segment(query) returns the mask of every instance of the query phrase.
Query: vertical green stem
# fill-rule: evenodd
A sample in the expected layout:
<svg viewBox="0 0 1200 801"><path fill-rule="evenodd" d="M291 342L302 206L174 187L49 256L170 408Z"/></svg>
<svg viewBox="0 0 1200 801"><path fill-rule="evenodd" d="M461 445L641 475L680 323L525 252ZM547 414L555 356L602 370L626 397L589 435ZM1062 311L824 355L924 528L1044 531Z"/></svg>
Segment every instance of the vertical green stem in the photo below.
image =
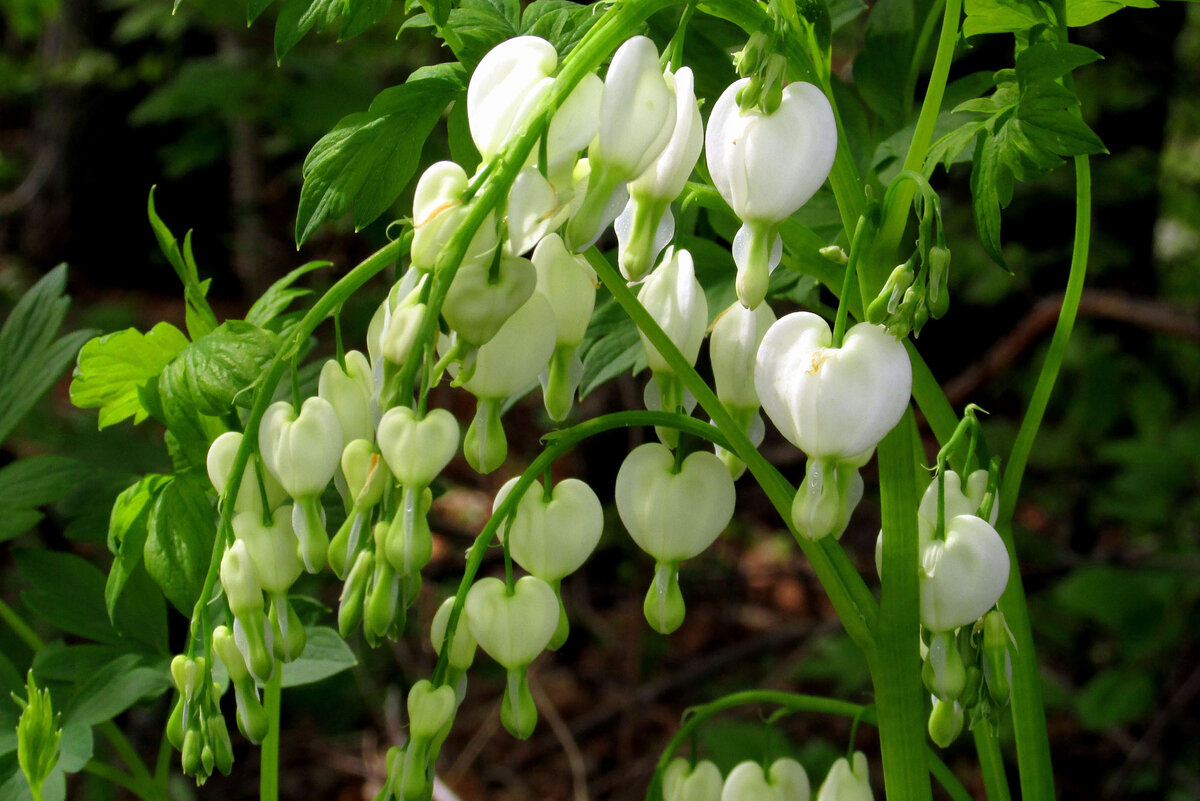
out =
<svg viewBox="0 0 1200 801"><path fill-rule="evenodd" d="M883 533L881 599L875 649L868 654L875 692L887 797L891 799L930 799L931 789L925 757L925 705L921 678L918 640L919 612L917 500L913 450L917 447L913 437L910 410L878 446Z"/></svg>
<svg viewBox="0 0 1200 801"><path fill-rule="evenodd" d="M1012 697L1011 704L1023 799L1052 799L1055 789L1040 677L1033 641L1032 631L1012 531L1012 521L1025 468L1063 360L1076 317L1085 279L1090 237L1091 214L1090 163L1086 156L1075 157L1076 181L1076 206L1075 239L1067 287L1058 321L1028 409L1018 433L999 490L1000 514L997 528L1008 548L1012 567L1008 585L998 605L1014 638Z"/></svg>
<svg viewBox="0 0 1200 801"><path fill-rule="evenodd" d="M265 688L264 699L265 710L269 721L269 730L261 746L260 785L260 801L278 801L278 784L282 677L282 664L276 659L273 673Z"/></svg>
<svg viewBox="0 0 1200 801"><path fill-rule="evenodd" d="M947 0L934 64L920 112L903 166L904 170L922 170L941 107L959 29L963 0ZM896 193L895 200L884 209L883 221L877 241L879 258L873 259L871 265L879 270L885 270L903 233L916 187L910 182L906 182ZM871 289L877 290L886 278L886 273L879 272L872 277Z"/></svg>
<svg viewBox="0 0 1200 801"><path fill-rule="evenodd" d="M979 725L972 731L988 801L1012 801L1004 766L1003 757L994 731L988 731L989 726Z"/></svg>

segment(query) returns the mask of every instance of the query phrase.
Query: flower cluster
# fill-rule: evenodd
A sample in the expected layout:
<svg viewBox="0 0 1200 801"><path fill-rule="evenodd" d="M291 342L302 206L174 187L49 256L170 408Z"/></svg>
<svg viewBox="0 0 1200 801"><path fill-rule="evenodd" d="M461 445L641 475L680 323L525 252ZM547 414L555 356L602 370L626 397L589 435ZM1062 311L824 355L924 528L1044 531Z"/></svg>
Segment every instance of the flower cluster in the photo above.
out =
<svg viewBox="0 0 1200 801"><path fill-rule="evenodd" d="M737 764L724 779L715 764L706 760L693 763L678 757L669 764L663 776L663 801L809 801L812 797L811 784L805 768L792 758L779 758L768 766L750 760ZM854 752L852 761L843 756L835 761L817 792L815 801L872 801L873 795L870 785L866 756L861 752Z"/></svg>
<svg viewBox="0 0 1200 801"><path fill-rule="evenodd" d="M737 423L757 444L765 430L759 408L810 461L791 513L796 530L811 539L841 534L863 491L859 469L907 408L912 374L906 350L885 327L864 322L837 336L819 316L801 311L777 320L766 299L770 271L780 262L780 225L824 183L837 148L837 129L828 99L813 84L789 83L769 105L750 103L746 80L735 82L717 100L705 132L689 68L664 68L650 39L634 36L616 51L604 77L586 75L548 119L537 117L559 66L553 45L526 35L498 45L479 62L466 93L469 131L484 161L474 177L450 160L434 163L420 177L414 194L410 265L370 321L366 352L348 351L322 365L317 396L271 404L256 431L256 447L233 498L232 538L218 572L230 615L211 637L234 687L239 727L251 741L261 742L269 726L258 689L305 648L305 631L288 596L299 575L329 567L343 583L337 618L343 637L360 628L369 644L401 635L434 547L429 522L433 485L458 453L478 473L495 472L508 458L502 410L540 384L547 414L556 421L569 416L583 371L579 353L596 301L597 277L587 252L610 224L616 228L619 271L637 288L640 303L687 362L695 365L707 334L715 391ZM409 741L391 753L387 794L406 799L428 797L432 766L465 692L466 673L479 647L507 671L500 720L515 737L529 737L538 721L526 671L538 654L561 646L570 631L559 583L581 567L600 541L604 523L600 500L588 485L570 477L553 484L511 480L497 494L494 506L508 566L504 578L482 577L438 608L430 636L443 664L434 680L415 683L408 694ZM665 428L625 457L615 481L616 510L634 542L656 561L643 612L654 630L669 634L685 620L678 568L713 544L732 519L741 460ZM703 150L716 188L743 223L733 243L738 301L712 319L692 254L676 244L672 204L684 190ZM808 778L799 763L781 759L767 770L747 762L725 778L703 766L671 766L667 797L808 799ZM198 776L226 763L214 692L192 686L205 667L190 659L181 669L178 741ZM541 120L542 144L521 167L500 208L489 211L454 265L442 258L472 210L472 195L516 136ZM643 330L641 343L652 375L644 398L650 410L689 414L695 402L677 369ZM835 765L817 798L871 798L862 754ZM463 433L451 411L427 407L428 391L448 377L476 399L475 417ZM225 493L244 434L230 431L212 441L208 474L217 493ZM333 483L345 518L330 537L322 497ZM930 607L945 615L950 589L932 587ZM948 538L941 558L953 560L959 548Z"/></svg>

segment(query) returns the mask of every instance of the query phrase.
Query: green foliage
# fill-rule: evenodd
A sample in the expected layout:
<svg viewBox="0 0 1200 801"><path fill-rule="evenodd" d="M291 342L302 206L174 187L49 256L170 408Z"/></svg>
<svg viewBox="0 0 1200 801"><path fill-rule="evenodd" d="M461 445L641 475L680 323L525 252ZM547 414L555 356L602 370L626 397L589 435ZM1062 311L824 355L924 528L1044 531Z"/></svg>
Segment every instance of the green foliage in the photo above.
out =
<svg viewBox="0 0 1200 801"><path fill-rule="evenodd" d="M124 588L142 561L144 548L149 532L149 522L159 494L172 479L158 475L147 475L121 493L112 507L107 540L109 550L115 555L105 584L105 603L110 619L114 618L118 601Z"/></svg>
<svg viewBox="0 0 1200 801"><path fill-rule="evenodd" d="M305 160L303 170L304 182L297 214L296 241L302 245L325 219L338 217L352 209L359 228L386 211L415 172L423 144L447 105L465 86L461 68L448 64L415 72L405 84L388 89L376 96L369 109L343 118L332 131L315 144Z"/></svg>
<svg viewBox="0 0 1200 801"><path fill-rule="evenodd" d="M177 354L159 377L158 390L160 398L194 410L203 415L218 416L227 413L243 395L260 377L263 368L280 346L275 335L250 323L242 321L226 321L209 333L197 339ZM250 405L247 398L242 405Z"/></svg>
<svg viewBox="0 0 1200 801"><path fill-rule="evenodd" d="M300 686L317 682L355 666L358 660L339 634L331 628L323 626L316 626L306 629L306 646L300 657L294 661L283 665L282 687Z"/></svg>
<svg viewBox="0 0 1200 801"><path fill-rule="evenodd" d="M988 33L1014 33L1016 37L1015 68L997 71L994 76L995 89L990 96L967 101L956 106L954 113L970 113L978 116L935 141L926 160L927 174L940 162L948 168L968 145L974 144L971 179L974 218L984 249L996 263L1007 267L1001 246L1001 210L1011 202L1014 180L1029 182L1042 177L1064 163L1064 158L1106 152L1102 142L1081 118L1070 75L1076 69L1100 58L1094 51L1059 39L1050 7L1044 3L1028 3L1009 0L968 0L963 31L967 37Z"/></svg>
<svg viewBox="0 0 1200 801"><path fill-rule="evenodd" d="M81 349L70 389L71 402L80 408L98 408L100 429L132 417L135 424L143 421L149 412L140 401L139 393L147 383L156 380L168 363L189 345L186 337L175 326L161 321L144 334L132 328L106 335L89 341Z"/></svg>
<svg viewBox="0 0 1200 801"><path fill-rule="evenodd" d="M16 699L23 708L17 726L18 762L35 797L40 797L42 787L59 760L59 742L61 737L60 714L54 710L49 690L38 689L31 670L27 676L27 694L25 699Z"/></svg>
<svg viewBox="0 0 1200 801"><path fill-rule="evenodd" d="M293 284L302 276L314 270L330 266L331 262L319 261L311 261L291 271L273 283L255 302L246 314L246 322L258 326L265 326L273 321L287 309L294 301L311 294L310 290L294 287Z"/></svg>
<svg viewBox="0 0 1200 801"><path fill-rule="evenodd" d="M183 283L186 308L185 319L189 337L193 339L203 336L216 327L216 318L206 298L211 279L200 280L191 245L191 230L186 235L181 249L175 237L157 213L154 200L155 187L152 187L148 196L147 211L150 222L161 251Z"/></svg>
<svg viewBox="0 0 1200 801"><path fill-rule="evenodd" d="M211 557L216 535L213 506L209 498L207 478L194 470L171 476L158 493L148 520L147 536L143 548L144 566L170 602L183 614L190 615L202 588Z"/></svg>
<svg viewBox="0 0 1200 801"><path fill-rule="evenodd" d="M58 501L93 471L75 458L43 454L26 458L0 468L0 541L13 538L33 528L43 518L38 508Z"/></svg>
<svg viewBox="0 0 1200 801"><path fill-rule="evenodd" d="M64 295L66 283L66 266L61 265L48 273L22 297L0 329L0 442L5 440L17 424L67 368L84 342L94 333L83 329L56 339L67 312L70 299Z"/></svg>

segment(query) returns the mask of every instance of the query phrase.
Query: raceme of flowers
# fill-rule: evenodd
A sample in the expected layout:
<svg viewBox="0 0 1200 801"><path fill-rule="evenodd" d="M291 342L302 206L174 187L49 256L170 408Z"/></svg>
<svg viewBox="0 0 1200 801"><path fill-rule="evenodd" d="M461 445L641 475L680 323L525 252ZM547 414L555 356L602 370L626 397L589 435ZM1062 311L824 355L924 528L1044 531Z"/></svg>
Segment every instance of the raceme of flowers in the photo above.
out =
<svg viewBox="0 0 1200 801"><path fill-rule="evenodd" d="M438 259L467 213L466 196L473 180L457 163L439 161L421 175L414 195L411 265L370 321L366 354L351 350L322 366L317 397L271 404L257 432L257 446L234 497L233 542L221 560L219 576L233 621L214 630L212 644L234 687L238 726L251 741L262 742L268 726L258 688L305 648L305 633L287 592L302 572L319 573L327 563L344 583L337 616L344 637L359 627L370 644L401 635L434 547L428 517L434 482L459 451L480 474L497 470L508 456L501 411L540 384L547 412L554 421L568 417L582 376L579 352L596 300L596 275L583 253L615 222L619 270L638 287L638 299L687 361L694 365L707 335L715 392L755 444L764 435L760 408L785 438L808 455L806 474L791 511L795 530L810 539L841 535L864 490L858 470L907 409L912 379L907 350L884 326L860 322L838 338L818 315L801 311L777 319L765 299L769 273L781 260L779 226L825 183L838 141L829 100L811 83L789 83L772 111L738 103L747 80L736 81L718 98L705 131L689 68L663 69L653 42L637 35L617 49L604 77L585 76L549 121L543 146L521 169L506 203L475 232L445 294L436 364L426 377L430 387L448 377L476 399L476 415L464 433L452 413L399 397L397 378L412 359L426 359L426 343L418 342L432 285L442 279ZM529 485L499 530L508 557L528 575L478 579L457 609L449 598L434 617L431 637L435 650L449 649L441 684L419 681L409 692L410 741L390 755L390 794L407 800L428 795L432 763L452 724L477 647L507 671L501 720L514 737L529 737L538 720L525 671L541 652L561 646L570 631L559 583L583 564L599 542L604 520L595 491L579 480ZM616 508L633 541L656 561L643 611L654 630L671 633L686 617L678 570L714 542L734 516L734 481L745 466L730 452L705 451L666 428L626 456L615 483ZM975 668L996 699L1006 656L985 620L1007 577L1007 552L978 512L972 475L965 496L954 473L944 476L947 522L930 526L922 516L921 600L934 700L961 719ZM482 59L471 78L466 103L470 134L487 165L526 124L555 79L558 60L552 44L524 35L497 46ZM712 319L691 252L672 244L676 225L672 210L703 150L716 188L743 223L733 244L738 302ZM667 798L809 799L808 779L799 763L782 759L769 766L741 764L723 780L711 765L674 763L667 776ZM228 734L216 704L191 704L204 660L178 658L179 698L169 731L189 772L201 778L228 765ZM672 365L642 333L651 378L645 399L652 410L689 413L694 402ZM871 798L863 756L835 764L817 799ZM212 442L207 463L212 485L223 494L243 434L229 431ZM331 536L320 499L331 481L344 501L345 520ZM515 479L500 489L496 509L513 490ZM938 743L952 726L939 724Z"/></svg>

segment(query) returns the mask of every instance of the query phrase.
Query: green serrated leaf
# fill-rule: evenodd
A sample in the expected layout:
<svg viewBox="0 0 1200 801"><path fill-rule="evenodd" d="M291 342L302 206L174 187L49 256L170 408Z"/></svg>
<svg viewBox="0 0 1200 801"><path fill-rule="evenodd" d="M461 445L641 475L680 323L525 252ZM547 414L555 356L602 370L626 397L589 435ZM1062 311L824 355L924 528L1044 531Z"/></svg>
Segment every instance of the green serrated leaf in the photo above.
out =
<svg viewBox="0 0 1200 801"><path fill-rule="evenodd" d="M272 359L279 347L278 338L270 332L248 322L232 320L221 324L217 329L191 343L172 360L159 377L158 388L161 397L170 396L179 403L205 415L218 416L226 414L232 409L239 395L258 381L266 364Z"/></svg>
<svg viewBox="0 0 1200 801"><path fill-rule="evenodd" d="M1001 204L1000 187L1002 179L1001 172L1008 169L1001 163L999 147L995 136L980 135L976 144L970 185L973 198L973 214L983 247L990 257L998 264L1007 269L1000 242L1000 216Z"/></svg>
<svg viewBox="0 0 1200 801"><path fill-rule="evenodd" d="M357 226L366 225L385 211L395 200L415 171L423 144L445 107L465 86L460 74L450 68L435 72L426 70L421 77L383 91L373 100L369 109L343 118L332 131L316 143L306 158L303 169L304 180L297 217L296 242L302 245L325 219L338 217L353 208Z"/></svg>
<svg viewBox="0 0 1200 801"><path fill-rule="evenodd" d="M1048 6L1039 0L965 0L964 7L966 18L963 24L963 36L968 37L991 33L1014 33L1026 31L1038 25L1049 23L1053 19Z"/></svg>
<svg viewBox="0 0 1200 801"><path fill-rule="evenodd" d="M144 667L142 656L135 654L126 654L115 659L97 671L80 689L73 700L66 716L66 722L90 726L110 720L141 700L156 698L173 685L165 660L157 667Z"/></svg>
<svg viewBox="0 0 1200 801"><path fill-rule="evenodd" d="M1146 9L1159 7L1155 0L1067 0L1067 24L1071 27L1080 27L1089 25L1127 7Z"/></svg>
<svg viewBox="0 0 1200 801"><path fill-rule="evenodd" d="M63 631L102 643L119 644L121 638L110 622L104 608L104 576L98 569L85 560L70 553L22 547L13 551L18 571L31 588L22 593L22 599L33 612Z"/></svg>
<svg viewBox="0 0 1200 801"><path fill-rule="evenodd" d="M170 477L153 474L145 476L121 493L112 507L108 532L108 548L115 555L105 585L105 603L110 620L115 620L118 601L127 583L142 559L144 547L149 532L149 518L159 494L170 481Z"/></svg>
<svg viewBox="0 0 1200 801"><path fill-rule="evenodd" d="M583 36L599 18L592 6L580 5L569 0L535 0L526 7L521 17L521 34L538 36L545 39L555 46L560 58L570 52Z"/></svg>
<svg viewBox="0 0 1200 801"><path fill-rule="evenodd" d="M247 26L251 25L275 0L247 0Z"/></svg>
<svg viewBox="0 0 1200 801"><path fill-rule="evenodd" d="M291 271L272 284L254 304L247 313L245 321L256 326L264 326L284 311L295 299L310 294L309 290L292 288L293 283L308 272L325 267L332 266L332 262L324 261L311 261Z"/></svg>
<svg viewBox="0 0 1200 801"><path fill-rule="evenodd" d="M36 508L57 502L93 472L84 462L69 457L46 455L36 455L19 460L0 469L0 541L8 540L25 532L39 521L41 517Z"/></svg>
<svg viewBox="0 0 1200 801"><path fill-rule="evenodd" d="M357 664L356 658L346 643L336 631L327 627L319 626L306 629L307 638L305 648L299 658L282 666L282 687L300 686L317 682L353 667Z"/></svg>
<svg viewBox="0 0 1200 801"><path fill-rule="evenodd" d="M350 39L360 34L383 19L391 7L392 0L346 0L339 37L340 40Z"/></svg>
<svg viewBox="0 0 1200 801"><path fill-rule="evenodd" d="M0 328L0 443L4 440L31 408L58 379L74 359L80 347L95 332L77 331L56 340L55 336L62 323L70 301L64 294L66 279L66 266L61 265L48 273L26 292Z"/></svg>
<svg viewBox="0 0 1200 801"><path fill-rule="evenodd" d="M1019 112L1019 119L1022 128L1030 141L1047 151L1062 156L1088 155L1107 152L1103 142L1078 116L1065 110L1036 109L1026 112Z"/></svg>
<svg viewBox="0 0 1200 801"><path fill-rule="evenodd" d="M274 49L277 62L281 61L307 33L315 27L318 32L327 30L342 11L345 0L285 0L277 18L274 34Z"/></svg>
<svg viewBox="0 0 1200 801"><path fill-rule="evenodd" d="M209 281L200 281L191 244L191 230L186 234L182 250L173 234L156 212L154 196L156 187L151 187L147 203L147 215L161 251L180 279L184 287L186 327L191 338L195 339L208 333L217 325L216 318L206 298Z"/></svg>
<svg viewBox="0 0 1200 801"><path fill-rule="evenodd" d="M100 430L133 416L135 424L144 420L148 412L139 399L139 389L148 382L155 380L170 361L189 344L186 337L170 323L160 322L145 335L133 328L89 340L81 349L69 392L72 403L80 408L98 408Z"/></svg>
<svg viewBox="0 0 1200 801"><path fill-rule="evenodd" d="M1041 81L1050 81L1058 79L1078 68L1101 59L1101 55L1092 49L1079 45L1054 41L1039 41L1023 49L1016 57L1015 70L1023 92L1031 85Z"/></svg>
<svg viewBox="0 0 1200 801"><path fill-rule="evenodd" d="M159 493L149 518L148 535L144 545L143 556L146 569L172 604L182 613L189 616L202 588L212 553L216 530L216 517L207 491L208 483L196 470L174 475L174 480Z"/></svg>

